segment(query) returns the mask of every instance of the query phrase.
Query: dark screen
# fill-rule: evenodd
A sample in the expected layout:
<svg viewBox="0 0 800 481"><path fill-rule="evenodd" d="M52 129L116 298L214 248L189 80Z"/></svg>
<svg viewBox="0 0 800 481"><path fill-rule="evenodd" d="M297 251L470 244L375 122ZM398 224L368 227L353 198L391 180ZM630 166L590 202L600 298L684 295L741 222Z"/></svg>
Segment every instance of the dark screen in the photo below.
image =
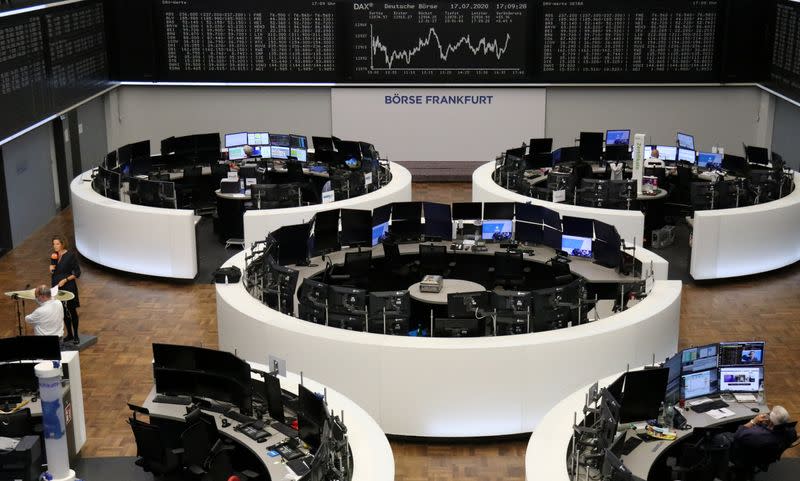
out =
<svg viewBox="0 0 800 481"><path fill-rule="evenodd" d="M542 207L528 203L517 203L515 207L516 211L516 220L530 222L539 224L543 223L543 216Z"/></svg>
<svg viewBox="0 0 800 481"><path fill-rule="evenodd" d="M38 391L38 380L35 374L35 363L10 363L8 364L0 364L0 394L4 393L7 394L17 392L33 393Z"/></svg>
<svg viewBox="0 0 800 481"><path fill-rule="evenodd" d="M341 222L342 226L341 239L342 245L353 246L371 246L372 224L371 211L348 209L341 209Z"/></svg>
<svg viewBox="0 0 800 481"><path fill-rule="evenodd" d="M597 160L601 158L603 150L604 134L601 132L580 132L580 141L579 150L581 159L589 161Z"/></svg>
<svg viewBox="0 0 800 481"><path fill-rule="evenodd" d="M422 216L422 202L399 202L392 205L392 220L420 220Z"/></svg>
<svg viewBox="0 0 800 481"><path fill-rule="evenodd" d="M317 254L328 251L334 251L340 249L339 238L339 225L340 209L319 212L315 215L314 226L314 253Z"/></svg>
<svg viewBox="0 0 800 481"><path fill-rule="evenodd" d="M625 386L620 409L620 423L653 419L658 417L660 406L664 399L669 371L668 367L635 371L631 371L626 374Z"/></svg>
<svg viewBox="0 0 800 481"><path fill-rule="evenodd" d="M612 225L608 224L595 220L593 221L596 238L607 242L614 243L618 244L619 237L617 233L616 228Z"/></svg>
<svg viewBox="0 0 800 481"><path fill-rule="evenodd" d="M515 224L515 230L514 234L515 238L518 242L525 242L539 244L543 244L543 228L541 224L537 224L517 221Z"/></svg>
<svg viewBox="0 0 800 481"><path fill-rule="evenodd" d="M584 218L565 216L561 218L563 226L563 234L573 236L591 238L593 237L593 220L588 218Z"/></svg>
<svg viewBox="0 0 800 481"><path fill-rule="evenodd" d="M561 231L561 225L560 214L556 211L542 207L542 216L544 224L552 228Z"/></svg>
<svg viewBox="0 0 800 481"><path fill-rule="evenodd" d="M61 360L61 355L59 339L57 336L19 336L15 337L0 339L0 362L26 360Z"/></svg>
<svg viewBox="0 0 800 481"><path fill-rule="evenodd" d="M278 258L280 265L286 265L304 263L309 257L309 241L311 226L311 223L301 224L284 226L271 234L278 241Z"/></svg>
<svg viewBox="0 0 800 481"><path fill-rule="evenodd" d="M485 202L483 208L483 219L507 219L509 220L513 219L514 211L514 203L510 202Z"/></svg>
<svg viewBox="0 0 800 481"><path fill-rule="evenodd" d="M543 230L543 237L542 244L557 250L561 249L562 245L562 236L561 231L545 227Z"/></svg>
<svg viewBox="0 0 800 481"><path fill-rule="evenodd" d="M372 225L375 226L385 223L389 221L392 210L392 204L387 204L373 209L372 218Z"/></svg>
<svg viewBox="0 0 800 481"><path fill-rule="evenodd" d="M482 219L482 204L479 202L468 202L464 203L452 203L452 216L454 220L477 220Z"/></svg>

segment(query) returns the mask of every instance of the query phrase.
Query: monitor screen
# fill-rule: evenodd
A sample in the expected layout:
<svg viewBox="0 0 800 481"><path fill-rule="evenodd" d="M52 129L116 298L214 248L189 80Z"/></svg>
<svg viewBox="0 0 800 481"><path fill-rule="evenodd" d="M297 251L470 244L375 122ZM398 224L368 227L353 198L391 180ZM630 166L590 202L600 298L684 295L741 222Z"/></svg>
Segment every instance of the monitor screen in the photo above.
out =
<svg viewBox="0 0 800 481"><path fill-rule="evenodd" d="M655 147L659 153L659 159L665 161L675 161L677 157L677 148L672 146L666 146L660 145ZM647 159L652 157L652 150L653 146L645 146L644 151L644 158Z"/></svg>
<svg viewBox="0 0 800 481"><path fill-rule="evenodd" d="M702 168L706 168L712 170L717 170L721 169L723 156L722 154L701 152L698 154L697 163L698 167Z"/></svg>
<svg viewBox="0 0 800 481"><path fill-rule="evenodd" d="M251 146L265 146L270 144L268 132L251 132L247 134L247 144ZM226 143L227 141L227 135L226 137Z"/></svg>
<svg viewBox="0 0 800 481"><path fill-rule="evenodd" d="M248 144L248 132L242 132L240 133L233 133L225 135L225 147L227 148L243 146Z"/></svg>
<svg viewBox="0 0 800 481"><path fill-rule="evenodd" d="M561 218L563 226L562 230L565 235L593 238L593 219L588 218L564 216Z"/></svg>
<svg viewBox="0 0 800 481"><path fill-rule="evenodd" d="M426 223L430 221L438 221L452 223L451 208L449 204L442 204L430 202L423 202L423 213Z"/></svg>
<svg viewBox="0 0 800 481"><path fill-rule="evenodd" d="M681 372L684 374L717 368L717 343L703 346L686 348L680 353L681 357Z"/></svg>
<svg viewBox="0 0 800 481"><path fill-rule="evenodd" d="M724 342L719 344L719 363L720 367L735 366L764 365L764 351L765 345L763 341L756 341L754 342Z"/></svg>
<svg viewBox="0 0 800 481"><path fill-rule="evenodd" d="M298 161L302 162L306 162L307 158L307 152L305 149L299 148L290 148L290 151L289 156L296 158Z"/></svg>
<svg viewBox="0 0 800 481"><path fill-rule="evenodd" d="M370 211L350 209L341 209L341 244L349 246L366 246L371 244L372 234L372 215Z"/></svg>
<svg viewBox="0 0 800 481"><path fill-rule="evenodd" d="M626 374L624 392L620 408L620 417L619 422L623 423L653 419L657 417L666 389L669 368L657 368L635 371L631 371Z"/></svg>
<svg viewBox="0 0 800 481"><path fill-rule="evenodd" d="M677 143L679 147L684 149L695 150L694 137L691 135L678 132L677 135Z"/></svg>
<svg viewBox="0 0 800 481"><path fill-rule="evenodd" d="M452 203L452 216L453 220L475 220L482 219L482 204L479 202L467 202L463 203Z"/></svg>
<svg viewBox="0 0 800 481"><path fill-rule="evenodd" d="M592 256L592 237L581 237L564 234L562 236L562 243L561 250L572 256L591 258Z"/></svg>
<svg viewBox="0 0 800 481"><path fill-rule="evenodd" d="M387 204L373 209L372 214L372 220L373 226L384 223L389 221L392 209L392 204Z"/></svg>
<svg viewBox="0 0 800 481"><path fill-rule="evenodd" d="M314 254L316 255L340 249L339 238L339 218L340 212L338 208L330 211L322 211L315 214L314 221Z"/></svg>
<svg viewBox="0 0 800 481"><path fill-rule="evenodd" d="M296 264L302 264L310 258L309 240L311 228L311 222L308 223L283 226L277 230L272 232L272 236L278 241L278 253L280 265Z"/></svg>
<svg viewBox="0 0 800 481"><path fill-rule="evenodd" d="M344 160L344 164L349 167L349 168L354 169L358 168L360 165L360 160L356 157L352 155L347 155Z"/></svg>
<svg viewBox="0 0 800 481"><path fill-rule="evenodd" d="M447 306L448 317L455 318L475 317L482 310L488 310L490 306L489 291L474 291L476 292L453 293L447 294Z"/></svg>
<svg viewBox="0 0 800 481"><path fill-rule="evenodd" d="M270 150L271 158L276 159L287 159L290 154L290 148L281 146L271 145Z"/></svg>
<svg viewBox="0 0 800 481"><path fill-rule="evenodd" d="M512 235L512 220L484 220L482 224L482 240L488 240L499 241L510 240Z"/></svg>
<svg viewBox="0 0 800 481"><path fill-rule="evenodd" d="M383 223L372 227L372 239L371 244L373 247L382 242L388 233L389 223L385 222Z"/></svg>
<svg viewBox="0 0 800 481"><path fill-rule="evenodd" d="M297 135L293 134L290 134L289 139L291 148L296 148L306 150L307 148L307 140L306 136Z"/></svg>
<svg viewBox="0 0 800 481"><path fill-rule="evenodd" d="M608 130L606 133L606 145L628 145L630 138L630 130Z"/></svg>
<svg viewBox="0 0 800 481"><path fill-rule="evenodd" d="M272 145L283 147L290 147L291 142L290 141L290 136L286 134L271 134L270 139Z"/></svg>
<svg viewBox="0 0 800 481"><path fill-rule="evenodd" d="M562 243L561 239L562 235L560 230L545 227L542 232L543 236L542 244L549 247L553 249L562 249Z"/></svg>
<svg viewBox="0 0 800 481"><path fill-rule="evenodd" d="M506 219L511 220L514 215L514 203L508 202L485 202L483 208L483 218L488 219Z"/></svg>
<svg viewBox="0 0 800 481"><path fill-rule="evenodd" d="M719 369L719 387L721 392L756 392L763 389L764 375L763 366L750 366L748 367L724 367Z"/></svg>
<svg viewBox="0 0 800 481"><path fill-rule="evenodd" d="M228 153L228 158L231 160L240 160L248 157L247 156L244 147L232 147L234 148L229 148Z"/></svg>
<svg viewBox="0 0 800 481"><path fill-rule="evenodd" d="M682 377L683 398L688 399L715 394L719 391L718 378L718 371L715 369L708 370L684 375Z"/></svg>
<svg viewBox="0 0 800 481"><path fill-rule="evenodd" d="M517 221L515 227L514 238L519 242L524 242L538 244L542 244L543 240L543 228L541 224L537 224Z"/></svg>
<svg viewBox="0 0 800 481"><path fill-rule="evenodd" d="M694 164L696 160L696 152L693 150L683 148L679 148L677 154L677 160L689 163Z"/></svg>
<svg viewBox="0 0 800 481"><path fill-rule="evenodd" d="M603 144L603 132L580 132L579 153L580 158L587 161L599 160L602 156ZM566 160L562 157L562 161Z"/></svg>
<svg viewBox="0 0 800 481"><path fill-rule="evenodd" d="M517 203L515 207L516 216L516 220L540 224L543 223L543 218L542 207L528 203Z"/></svg>
<svg viewBox="0 0 800 481"><path fill-rule="evenodd" d="M392 220L421 220L422 216L422 202L397 202L392 205Z"/></svg>

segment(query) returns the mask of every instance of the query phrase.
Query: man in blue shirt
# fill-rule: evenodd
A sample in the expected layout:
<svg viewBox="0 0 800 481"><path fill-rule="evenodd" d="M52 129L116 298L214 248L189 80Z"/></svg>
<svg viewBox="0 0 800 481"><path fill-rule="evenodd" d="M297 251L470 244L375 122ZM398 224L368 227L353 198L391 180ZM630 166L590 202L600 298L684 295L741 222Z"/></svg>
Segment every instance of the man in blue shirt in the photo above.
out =
<svg viewBox="0 0 800 481"><path fill-rule="evenodd" d="M796 440L795 423L789 423L789 415L786 409L781 406L774 406L770 413L764 413L760 414L747 423L739 427L733 437L731 459L737 467L748 469L765 466L778 460L782 452Z"/></svg>

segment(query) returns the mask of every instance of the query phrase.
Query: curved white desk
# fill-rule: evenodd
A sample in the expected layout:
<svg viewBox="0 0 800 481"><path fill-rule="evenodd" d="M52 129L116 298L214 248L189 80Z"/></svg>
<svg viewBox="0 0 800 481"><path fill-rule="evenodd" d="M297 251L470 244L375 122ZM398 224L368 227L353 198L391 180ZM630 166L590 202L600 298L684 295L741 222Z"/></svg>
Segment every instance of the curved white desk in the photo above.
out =
<svg viewBox="0 0 800 481"><path fill-rule="evenodd" d="M469 437L503 435L530 432L553 405L569 393L595 379L609 375L628 362L642 364L675 352L677 348L681 292L681 282L657 280L649 297L628 310L588 324L559 330L512 336L472 338L426 338L400 337L343 330L307 322L271 309L252 297L241 284L216 284L219 347L250 359L266 359L269 354L285 359L289 369L298 369L343 393L368 412L388 434L424 437ZM243 267L246 251L236 255L225 264Z"/></svg>
<svg viewBox="0 0 800 481"><path fill-rule="evenodd" d="M558 212L563 216L571 216L595 219L608 224L615 226L620 236L628 243L634 243L641 247L644 234L644 215L639 210L623 210L578 206L562 203L558 203L534 199L509 190L497 184L492 177L495 169L495 162L493 161L478 167L472 174L472 201L477 202L518 202L525 203L529 202L535 205L540 205Z"/></svg>
<svg viewBox="0 0 800 481"><path fill-rule="evenodd" d="M392 180L386 185L377 190L364 195L325 204L320 204L298 207L278 209L250 210L245 213L243 218L245 246L250 246L253 242L264 240L269 232L276 230L284 225L297 224L307 222L318 212L340 208L370 210L380 206L394 202L406 202L412 200L411 174L407 169L395 163L390 163L390 168L392 175Z"/></svg>
<svg viewBox="0 0 800 481"><path fill-rule="evenodd" d="M695 280L733 277L760 273L784 267L800 260L800 188L800 173L794 173L794 182L796 187L792 193L780 199L758 205L729 209L701 211L695 212L693 223L693 239L691 253L690 274Z"/></svg>
<svg viewBox="0 0 800 481"><path fill-rule="evenodd" d="M76 248L83 256L101 265L128 272L161 277L192 279L197 275L197 256L194 213L190 210L179 210L136 205L106 198L93 190L89 181L83 181L91 178L91 170L74 178L71 184L71 198Z"/></svg>

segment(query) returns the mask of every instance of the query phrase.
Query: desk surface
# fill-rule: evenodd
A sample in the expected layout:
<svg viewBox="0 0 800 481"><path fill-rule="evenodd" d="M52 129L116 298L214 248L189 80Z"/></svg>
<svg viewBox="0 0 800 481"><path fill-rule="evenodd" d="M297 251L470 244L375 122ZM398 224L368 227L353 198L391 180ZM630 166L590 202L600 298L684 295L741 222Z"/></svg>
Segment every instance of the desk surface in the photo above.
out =
<svg viewBox="0 0 800 481"><path fill-rule="evenodd" d="M409 294L412 299L431 304L447 305L447 296L450 294L470 292L481 291L486 290L483 286L477 283L471 281L456 279L443 279L443 283L441 291L437 292L424 292L420 291L420 282L415 283L408 287Z"/></svg>
<svg viewBox="0 0 800 481"><path fill-rule="evenodd" d="M344 412L344 421L348 431L348 440L353 458L353 472L352 481L394 481L394 460L388 440L375 421L362 409L342 394L305 377L303 385L316 392L327 392L328 407L338 415ZM271 428L266 428L272 435L262 444L233 429L240 423L232 420L230 426L223 428L221 422L223 415L211 412L207 412L216 420L219 431L248 449L264 462L265 467L273 481L299 479L287 467L280 457L271 458L267 455L266 447L280 442L287 437ZM151 416L181 421L186 411L186 406L156 403L152 402L155 392L154 387L147 397L143 406L150 410ZM297 394L297 387L300 381L299 376L293 373L287 373L287 377L280 377L281 388ZM251 362L251 366L255 369L266 371L266 366Z"/></svg>

